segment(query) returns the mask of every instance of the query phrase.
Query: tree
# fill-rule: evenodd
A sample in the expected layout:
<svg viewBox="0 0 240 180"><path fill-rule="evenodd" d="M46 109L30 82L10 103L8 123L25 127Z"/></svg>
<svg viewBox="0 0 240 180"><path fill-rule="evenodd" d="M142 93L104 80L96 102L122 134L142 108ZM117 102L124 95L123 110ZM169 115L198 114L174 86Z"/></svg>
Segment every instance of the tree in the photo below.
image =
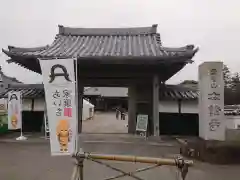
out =
<svg viewBox="0 0 240 180"><path fill-rule="evenodd" d="M234 73L231 79L231 88L232 98L233 104L240 104L240 74L238 73Z"/></svg>
<svg viewBox="0 0 240 180"><path fill-rule="evenodd" d="M231 81L232 81L231 77L231 73L227 65L224 64L223 67L223 72L224 88L224 103L227 104L233 104L233 100L234 100L231 87L232 85Z"/></svg>
<svg viewBox="0 0 240 180"><path fill-rule="evenodd" d="M223 72L224 86L224 97L225 104L240 104L240 74L238 73L231 74L230 70L229 69L225 64L223 68Z"/></svg>
<svg viewBox="0 0 240 180"><path fill-rule="evenodd" d="M232 81L231 77L231 73L227 65L224 64L223 67L223 72L224 86L226 88L231 88L231 79Z"/></svg>
<svg viewBox="0 0 240 180"><path fill-rule="evenodd" d="M240 89L238 89L240 82L240 77L239 73L234 73L232 77L231 78L231 88L233 92L238 92L236 91Z"/></svg>

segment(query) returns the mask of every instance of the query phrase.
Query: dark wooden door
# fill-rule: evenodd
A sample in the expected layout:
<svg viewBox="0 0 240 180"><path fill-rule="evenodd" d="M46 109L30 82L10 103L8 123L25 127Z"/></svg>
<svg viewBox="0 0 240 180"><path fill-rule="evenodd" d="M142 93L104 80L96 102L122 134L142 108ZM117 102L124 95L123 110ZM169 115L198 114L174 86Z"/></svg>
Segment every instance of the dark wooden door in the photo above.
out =
<svg viewBox="0 0 240 180"><path fill-rule="evenodd" d="M194 136L198 136L199 132L198 114L190 114L172 113L161 113L159 114L160 124L160 134L163 135L175 135Z"/></svg>

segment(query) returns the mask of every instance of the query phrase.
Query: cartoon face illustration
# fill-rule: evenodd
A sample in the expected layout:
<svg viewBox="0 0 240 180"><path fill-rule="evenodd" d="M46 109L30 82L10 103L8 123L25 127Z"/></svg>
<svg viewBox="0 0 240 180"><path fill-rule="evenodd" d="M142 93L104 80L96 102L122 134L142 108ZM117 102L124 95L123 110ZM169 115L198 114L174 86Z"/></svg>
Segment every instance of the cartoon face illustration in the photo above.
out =
<svg viewBox="0 0 240 180"><path fill-rule="evenodd" d="M13 128L16 129L17 127L18 120L16 115L14 113L11 117L11 123Z"/></svg>
<svg viewBox="0 0 240 180"><path fill-rule="evenodd" d="M57 135L60 146L60 151L63 152L67 152L68 150L68 144L70 141L70 129L69 124L67 120L60 120L57 126Z"/></svg>

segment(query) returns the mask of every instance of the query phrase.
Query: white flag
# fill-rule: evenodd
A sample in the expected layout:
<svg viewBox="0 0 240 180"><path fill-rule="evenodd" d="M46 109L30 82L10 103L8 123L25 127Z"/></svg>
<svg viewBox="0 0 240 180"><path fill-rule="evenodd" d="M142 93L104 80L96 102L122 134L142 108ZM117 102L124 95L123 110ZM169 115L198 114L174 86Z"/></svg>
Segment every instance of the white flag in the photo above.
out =
<svg viewBox="0 0 240 180"><path fill-rule="evenodd" d="M22 110L21 97L21 93L19 92L9 92L8 97L8 128L9 130L20 129L22 128Z"/></svg>
<svg viewBox="0 0 240 180"><path fill-rule="evenodd" d="M43 80L45 92L45 97L47 106L47 110L48 120L50 133L50 137L51 155L69 155L73 153L75 149L75 144L76 138L78 134L77 130L77 126L75 90L76 86L75 82L74 63L74 59L52 59L50 60L40 60L41 69L42 69Z"/></svg>
<svg viewBox="0 0 240 180"><path fill-rule="evenodd" d="M0 98L0 112L2 113L6 113L7 109L7 106L6 99L2 98L1 100Z"/></svg>

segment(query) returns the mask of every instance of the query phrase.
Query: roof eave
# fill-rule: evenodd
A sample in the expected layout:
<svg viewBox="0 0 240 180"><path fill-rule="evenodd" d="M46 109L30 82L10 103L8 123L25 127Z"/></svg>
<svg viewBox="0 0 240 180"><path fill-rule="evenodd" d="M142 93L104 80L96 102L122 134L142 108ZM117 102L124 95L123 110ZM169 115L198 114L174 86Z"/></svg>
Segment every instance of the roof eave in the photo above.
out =
<svg viewBox="0 0 240 180"><path fill-rule="evenodd" d="M180 59L183 59L190 63L193 60L191 60L195 54L198 50L198 49L191 51L186 52L181 54L172 55L154 56L123 56L119 57L115 56L100 56L78 57L60 56L44 56L26 55L16 53L2 49L2 52L6 54L8 56L13 59L21 57L21 58L38 59L49 59L62 58L60 59L69 58L76 58L79 60L90 60L88 59L95 60L99 60L120 59L124 61L125 60L135 59L142 60L144 59L148 61L153 60L173 60L170 62L177 61ZM11 60L8 62L12 62L15 60Z"/></svg>
<svg viewBox="0 0 240 180"><path fill-rule="evenodd" d="M30 48L26 48L13 46L8 46L8 50L14 52L32 52L41 51L46 49L49 48L49 45L45 45L45 46L34 47Z"/></svg>

